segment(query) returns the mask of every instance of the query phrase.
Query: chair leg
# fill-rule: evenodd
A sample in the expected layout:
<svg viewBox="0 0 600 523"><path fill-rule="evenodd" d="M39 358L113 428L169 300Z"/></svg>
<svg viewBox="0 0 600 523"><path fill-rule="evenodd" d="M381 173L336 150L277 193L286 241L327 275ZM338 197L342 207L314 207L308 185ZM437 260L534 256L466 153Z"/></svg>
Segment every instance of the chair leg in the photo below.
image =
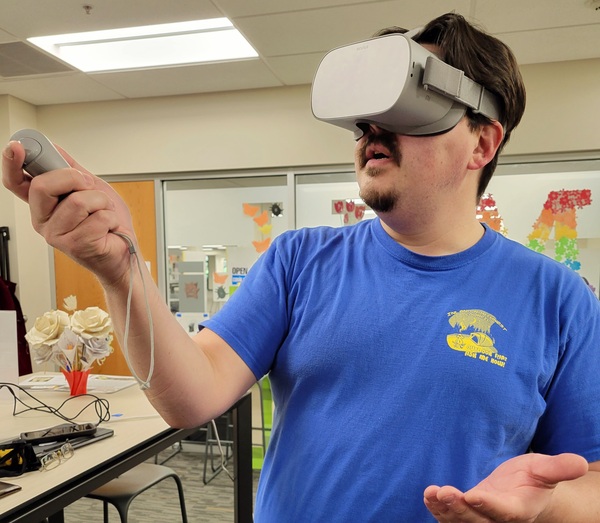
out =
<svg viewBox="0 0 600 523"><path fill-rule="evenodd" d="M125 506L122 506L118 504L114 506L116 506L118 512L120 517L121 523L127 523L128 521L128 516L129 506L131 502L133 499Z"/></svg>
<svg viewBox="0 0 600 523"><path fill-rule="evenodd" d="M183 523L187 523L188 522L187 518L187 514L185 501L182 480L177 476L173 476L173 478L176 483L178 491L181 510L182 520Z"/></svg>

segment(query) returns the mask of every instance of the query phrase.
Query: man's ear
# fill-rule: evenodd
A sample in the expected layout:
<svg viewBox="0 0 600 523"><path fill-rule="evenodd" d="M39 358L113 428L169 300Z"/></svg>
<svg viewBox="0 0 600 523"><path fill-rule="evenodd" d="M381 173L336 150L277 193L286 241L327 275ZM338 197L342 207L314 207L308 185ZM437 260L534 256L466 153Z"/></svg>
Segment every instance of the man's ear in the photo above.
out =
<svg viewBox="0 0 600 523"><path fill-rule="evenodd" d="M478 137L478 141L471 157L468 167L470 169L477 170L482 168L492 160L501 144L504 136L504 131L502 126L499 122L494 120L487 124L482 125L475 133Z"/></svg>

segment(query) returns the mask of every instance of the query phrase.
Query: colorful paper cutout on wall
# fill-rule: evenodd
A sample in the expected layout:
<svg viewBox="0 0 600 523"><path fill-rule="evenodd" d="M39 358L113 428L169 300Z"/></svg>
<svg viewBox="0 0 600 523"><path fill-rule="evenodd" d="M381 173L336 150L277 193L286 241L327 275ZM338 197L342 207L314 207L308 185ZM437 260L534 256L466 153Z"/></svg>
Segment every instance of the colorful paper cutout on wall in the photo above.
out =
<svg viewBox="0 0 600 523"><path fill-rule="evenodd" d="M229 296L228 287L226 284L229 275L225 272L226 273L213 272L212 276L213 278L213 302L222 302L227 301Z"/></svg>
<svg viewBox="0 0 600 523"><path fill-rule="evenodd" d="M251 217L256 215L260 209L260 207L258 206L245 203L243 203L243 211L246 215Z"/></svg>
<svg viewBox="0 0 600 523"><path fill-rule="evenodd" d="M484 193L480 199L480 201L477 207L477 219L482 222L486 223L489 227L505 236L508 234L502 217L499 212L493 195L489 193Z"/></svg>
<svg viewBox="0 0 600 523"><path fill-rule="evenodd" d="M269 220L268 212L265 210L258 216L254 218L254 222L260 227L264 226Z"/></svg>
<svg viewBox="0 0 600 523"><path fill-rule="evenodd" d="M358 203L350 199L344 200L332 200L332 214L342 215L343 225L350 225L361 221L364 217L367 205Z"/></svg>
<svg viewBox="0 0 600 523"><path fill-rule="evenodd" d="M261 241L252 241L252 243L258 253L261 253L267 250L270 244L271 240L271 238L266 238L265 240Z"/></svg>
<svg viewBox="0 0 600 523"><path fill-rule="evenodd" d="M214 272L213 275L213 279L214 283L219 284L223 284L227 281L228 275L228 273L222 273Z"/></svg>
<svg viewBox="0 0 600 523"><path fill-rule="evenodd" d="M581 268L581 263L577 261L579 253L577 242L577 215L576 208L580 209L591 204L591 190L587 189L577 190L568 190L550 191L541 213L533 225L533 230L528 236L527 246L537 252L544 252L551 232L554 227L555 251L555 259L576 271Z"/></svg>
<svg viewBox="0 0 600 523"><path fill-rule="evenodd" d="M275 216L279 217L283 215L283 207L281 203L265 203L255 204L243 203L243 211L245 215L251 217L256 224L255 233L255 239L252 243L257 253L261 253L267 250L270 244L272 228L271 217Z"/></svg>

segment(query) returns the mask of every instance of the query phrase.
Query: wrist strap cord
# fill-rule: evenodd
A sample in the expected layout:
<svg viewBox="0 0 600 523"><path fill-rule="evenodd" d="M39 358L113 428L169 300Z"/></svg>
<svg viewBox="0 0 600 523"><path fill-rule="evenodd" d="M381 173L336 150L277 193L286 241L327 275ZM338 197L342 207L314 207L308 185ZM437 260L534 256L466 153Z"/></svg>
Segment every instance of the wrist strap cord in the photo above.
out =
<svg viewBox="0 0 600 523"><path fill-rule="evenodd" d="M110 231L114 234L124 239L128 246L130 257L130 263L129 286L126 309L126 314L123 346L123 350L126 362L134 378L136 379L142 390L150 388L150 384L154 369L154 356L155 354L153 321L147 294L147 289L140 261L132 240L126 235L120 232ZM129 355L128 344L131 315L131 305L133 290L133 284L134 280L133 273L135 269L135 263L137 263L137 267L142 283L145 304L149 327L150 343L150 363L147 378L143 379L139 377L132 365Z"/></svg>

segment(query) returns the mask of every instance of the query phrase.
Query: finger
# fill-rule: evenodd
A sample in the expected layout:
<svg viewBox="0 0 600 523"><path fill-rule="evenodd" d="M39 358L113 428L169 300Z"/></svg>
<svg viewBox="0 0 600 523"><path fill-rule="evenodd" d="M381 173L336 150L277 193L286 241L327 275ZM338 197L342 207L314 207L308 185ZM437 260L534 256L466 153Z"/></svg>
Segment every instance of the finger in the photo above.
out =
<svg viewBox="0 0 600 523"><path fill-rule="evenodd" d="M435 486L429 486L424 493L424 502L426 506L430 511L439 521L448 522L481 523L487 521L485 518L465 502L463 493L459 490L450 486L439 487Z"/></svg>
<svg viewBox="0 0 600 523"><path fill-rule="evenodd" d="M75 253L79 261L86 265L89 260L97 262L100 256L103 257L115 248L123 252L127 250L127 246L122 239L109 232L119 227L119 220L115 212L104 210L99 210L90 214L80 222L78 226L74 229L60 238L59 243L63 243L71 248L74 246L79 250Z"/></svg>
<svg viewBox="0 0 600 523"><path fill-rule="evenodd" d="M436 518L443 515L444 513L448 511L448 507L438 499L437 494L441 488L436 485L431 485L425 489L424 494L424 503L428 509Z"/></svg>
<svg viewBox="0 0 600 523"><path fill-rule="evenodd" d="M36 223L41 224L45 223L50 217L55 210L60 200L74 192L78 192L90 189L94 187L94 181L93 176L87 173L83 173L73 168L68 168L55 171L38 176L31 180L28 195L34 227Z"/></svg>
<svg viewBox="0 0 600 523"><path fill-rule="evenodd" d="M102 211L108 211L114 214L115 204L104 192L92 190L74 192L52 209L51 214L43 217L36 204L42 209L46 208L48 200L40 196L37 191L31 191L31 204L34 227L43 235L47 242L61 250L72 249L73 245L69 244L69 234L76 230L89 216ZM118 219L115 215L105 226L105 233L112 227L118 226ZM62 242L66 236L66 245ZM36 202L39 196L41 203ZM85 236L80 239L85 241Z"/></svg>
<svg viewBox="0 0 600 523"><path fill-rule="evenodd" d="M24 172L22 168L25 156L25 152L22 146L19 142L13 141L7 144L2 153L2 179L4 186L21 199L27 202L31 177Z"/></svg>
<svg viewBox="0 0 600 523"><path fill-rule="evenodd" d="M531 475L541 482L549 484L555 484L562 481L566 481L576 479L587 473L589 468L588 462L583 457L576 454L568 453L564 453L555 456L535 455L535 458L531 465Z"/></svg>

